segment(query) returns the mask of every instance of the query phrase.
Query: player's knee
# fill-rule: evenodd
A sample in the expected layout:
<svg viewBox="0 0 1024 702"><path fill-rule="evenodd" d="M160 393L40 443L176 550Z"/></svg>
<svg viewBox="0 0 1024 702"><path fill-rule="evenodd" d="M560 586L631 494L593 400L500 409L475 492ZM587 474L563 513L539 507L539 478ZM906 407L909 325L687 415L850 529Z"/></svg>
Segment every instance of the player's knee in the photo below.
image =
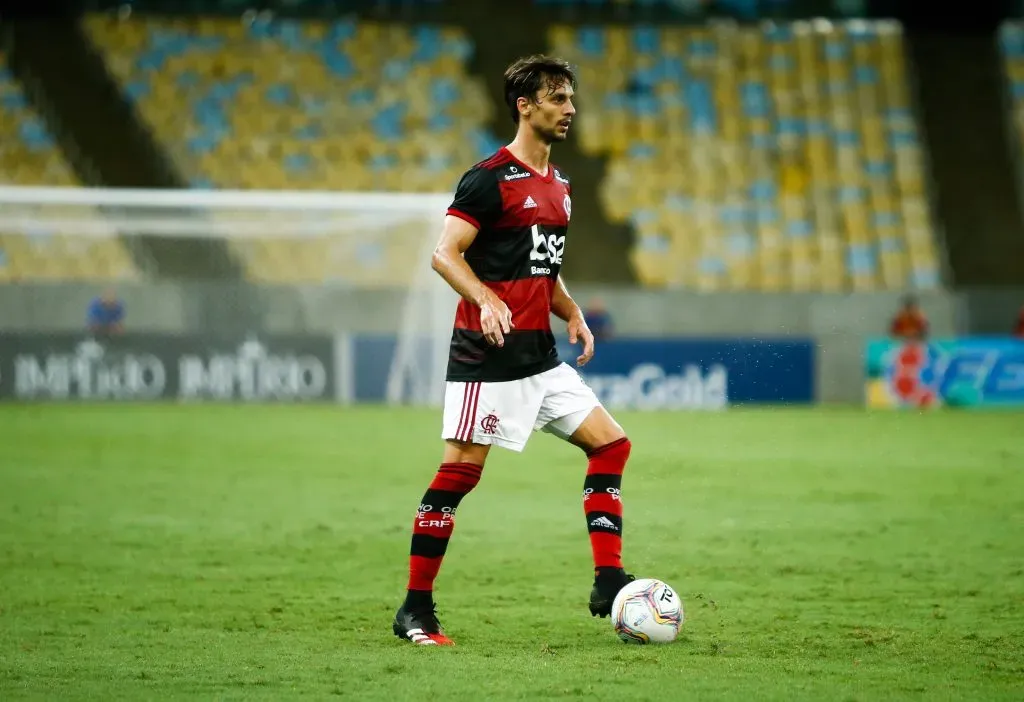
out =
<svg viewBox="0 0 1024 702"><path fill-rule="evenodd" d="M632 445L628 437L622 436L621 438L617 439L613 443L619 444L617 449L624 465L631 453Z"/></svg>
<svg viewBox="0 0 1024 702"><path fill-rule="evenodd" d="M490 449L490 445L485 445L448 439L445 443L445 447L442 461L445 463L465 463L474 464L483 467Z"/></svg>
<svg viewBox="0 0 1024 702"><path fill-rule="evenodd" d="M620 462L624 465L628 459L631 452L632 445L628 437L622 435L611 440L600 444L594 449L587 451L588 458L593 459L600 457L605 461Z"/></svg>
<svg viewBox="0 0 1024 702"><path fill-rule="evenodd" d="M440 465L429 487L431 491L437 490L449 493L448 499L453 495L459 496L457 499L473 490L478 484L482 474L483 466L467 462L445 462Z"/></svg>

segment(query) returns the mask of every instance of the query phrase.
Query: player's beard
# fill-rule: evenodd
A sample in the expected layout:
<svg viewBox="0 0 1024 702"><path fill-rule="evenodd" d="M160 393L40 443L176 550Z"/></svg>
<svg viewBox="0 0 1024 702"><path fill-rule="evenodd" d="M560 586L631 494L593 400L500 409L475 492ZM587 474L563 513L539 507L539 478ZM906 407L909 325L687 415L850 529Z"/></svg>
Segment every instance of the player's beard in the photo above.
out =
<svg viewBox="0 0 1024 702"><path fill-rule="evenodd" d="M534 127L535 134L539 140L549 145L556 142L566 141L568 134L568 130L561 133L558 130L558 123L551 127Z"/></svg>

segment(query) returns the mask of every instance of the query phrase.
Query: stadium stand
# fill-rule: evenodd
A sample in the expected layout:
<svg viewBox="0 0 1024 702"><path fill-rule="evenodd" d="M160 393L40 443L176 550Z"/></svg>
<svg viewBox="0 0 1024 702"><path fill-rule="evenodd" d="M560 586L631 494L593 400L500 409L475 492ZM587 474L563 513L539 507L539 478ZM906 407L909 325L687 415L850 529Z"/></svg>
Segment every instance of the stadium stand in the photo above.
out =
<svg viewBox="0 0 1024 702"><path fill-rule="evenodd" d="M1016 149L1016 157L1019 170L1024 149L1024 22L1008 21L1001 25L999 33L1000 48L1002 53L1007 84L1008 106L1011 125L1011 139Z"/></svg>
<svg viewBox="0 0 1024 702"><path fill-rule="evenodd" d="M0 232L0 283L33 280L73 280L92 281L134 279L138 274L130 256L116 235L106 230L98 213L92 208L85 207L78 210L76 220L92 227L94 233L90 236L81 236L41 227L27 235L23 233ZM7 185L73 186L78 184L78 180L40 117L30 105L23 90L10 69L6 55L0 52L0 183Z"/></svg>
<svg viewBox="0 0 1024 702"><path fill-rule="evenodd" d="M122 18L96 13L85 19L87 31L142 117L165 146L193 187L354 191L451 192L464 168L501 146L485 126L494 112L481 83L467 75L466 62L474 48L460 28L362 21L274 20L251 14L243 18ZM405 250L385 243L360 242L357 256L352 241L326 237L318 241L260 240L232 245L254 280L279 283L332 281L388 284L388 273L407 274L391 257Z"/></svg>
<svg viewBox="0 0 1024 702"><path fill-rule="evenodd" d="M604 0L534 0L534 4L544 7L563 9L617 9L632 13L648 11L666 11L683 15L699 15L710 10L722 13L727 13L740 18L751 19L768 15L773 10L781 9L791 4L792 0Z"/></svg>
<svg viewBox="0 0 1024 702"><path fill-rule="evenodd" d="M621 17L631 19L643 18L662 19L667 17L690 19L712 16L729 17L745 21L763 19L794 18L798 16L865 17L868 9L867 0L815 0L811 2L804 0L533 0L535 5L552 10L559 10L570 15L582 12L610 12Z"/></svg>
<svg viewBox="0 0 1024 702"><path fill-rule="evenodd" d="M604 26L553 26L549 33L550 48L579 65L582 105L577 121L583 151L608 158L609 167L600 196L607 215L614 221L631 223L637 236L632 256L640 281L649 286L678 286L702 290L820 291L930 289L940 285L939 267L923 171L923 156L908 95L900 25L891 22L820 21L754 25L715 23L704 27Z"/></svg>
<svg viewBox="0 0 1024 702"><path fill-rule="evenodd" d="M450 189L466 164L498 147L484 126L494 111L479 81L468 78L465 65L474 48L459 28L351 21L271 20L259 15L244 18L120 19L110 14L89 15L86 28L139 112L166 146L194 187L433 191Z"/></svg>

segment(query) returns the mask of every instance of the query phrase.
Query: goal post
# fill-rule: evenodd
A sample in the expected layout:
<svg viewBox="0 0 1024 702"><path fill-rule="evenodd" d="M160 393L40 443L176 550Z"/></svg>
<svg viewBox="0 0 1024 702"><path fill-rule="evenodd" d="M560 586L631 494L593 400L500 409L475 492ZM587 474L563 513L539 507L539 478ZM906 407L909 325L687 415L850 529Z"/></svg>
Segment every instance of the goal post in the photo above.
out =
<svg viewBox="0 0 1024 702"><path fill-rule="evenodd" d="M6 244L0 281L39 279L35 267L45 258L50 280L90 280L98 283L145 279L152 269L133 242L143 237L222 239L250 284L273 286L329 286L355 290L403 291L402 312L392 320L375 320L374 328L393 328L395 342L384 395L387 403L437 405L443 401L444 375L458 295L430 268L431 254L440 233L451 194L359 192L199 190L0 186L0 245ZM108 264L113 258L120 262L113 268Z"/></svg>

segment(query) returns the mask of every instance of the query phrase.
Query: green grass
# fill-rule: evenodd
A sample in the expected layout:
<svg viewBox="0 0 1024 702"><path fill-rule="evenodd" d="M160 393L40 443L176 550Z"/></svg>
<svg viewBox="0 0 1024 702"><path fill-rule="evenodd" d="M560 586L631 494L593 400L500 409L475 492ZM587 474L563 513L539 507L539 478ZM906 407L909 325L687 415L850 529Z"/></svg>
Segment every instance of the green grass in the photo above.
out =
<svg viewBox="0 0 1024 702"><path fill-rule="evenodd" d="M585 462L574 448L537 434L522 456L495 450L479 488L464 501L437 591L442 621L458 645L453 649L417 648L393 638L389 623L403 592L412 513L440 458L439 417L433 412L376 408L181 406L24 406L0 405L0 699L280 699L289 697L371 699L736 699L740 700L1021 699L1024 676L1024 416L1006 413L876 414L852 410L775 410L621 415L635 448L623 485L626 564L638 574L665 579L683 594L688 619L680 639L670 646L627 647L585 609L590 583L589 550L580 499Z"/></svg>

